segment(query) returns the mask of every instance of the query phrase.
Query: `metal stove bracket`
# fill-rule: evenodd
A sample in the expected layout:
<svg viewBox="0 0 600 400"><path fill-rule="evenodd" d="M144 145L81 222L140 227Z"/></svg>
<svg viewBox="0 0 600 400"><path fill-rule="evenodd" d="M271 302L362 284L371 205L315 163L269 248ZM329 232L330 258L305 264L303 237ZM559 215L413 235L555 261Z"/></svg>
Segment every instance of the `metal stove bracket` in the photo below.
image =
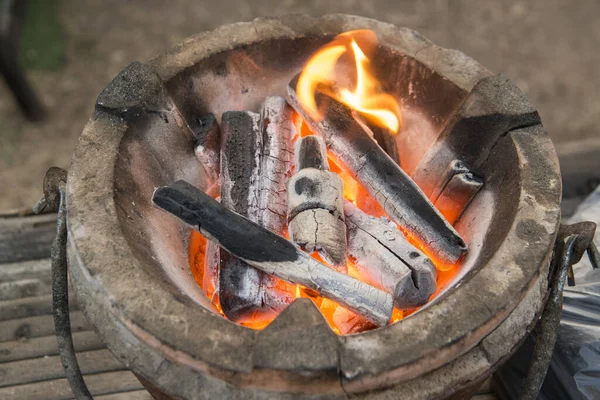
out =
<svg viewBox="0 0 600 400"><path fill-rule="evenodd" d="M597 270L600 266L600 255L593 241L596 224L588 221L570 225L561 225L556 241L549 273L549 295L547 304L535 329L535 342L531 362L524 383L521 398L523 400L533 400L537 399L549 367L553 352L561 319L563 300L563 292L565 281L571 286L575 285L574 276L572 266L580 261L583 255L587 251L593 268Z"/></svg>

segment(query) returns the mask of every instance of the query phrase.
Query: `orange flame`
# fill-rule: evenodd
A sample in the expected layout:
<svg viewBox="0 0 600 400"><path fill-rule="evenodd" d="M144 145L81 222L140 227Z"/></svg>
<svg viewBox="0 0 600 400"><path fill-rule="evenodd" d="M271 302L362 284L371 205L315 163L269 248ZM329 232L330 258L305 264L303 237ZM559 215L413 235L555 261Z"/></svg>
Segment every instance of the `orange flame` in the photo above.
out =
<svg viewBox="0 0 600 400"><path fill-rule="evenodd" d="M315 98L315 92L320 91L330 96L351 108L372 124L388 129L390 133L397 134L401 126L401 118L400 107L396 99L391 95L383 91L381 83L374 76L371 71L370 61L365 52L372 53L376 47L377 41L376 33L369 30L356 30L337 35L334 40L319 49L308 61L304 67L298 81L296 89L298 98L304 109L314 120L319 121L323 118L323 113L319 110ZM352 54L356 78L353 87L345 80L348 74L340 72L343 57Z"/></svg>

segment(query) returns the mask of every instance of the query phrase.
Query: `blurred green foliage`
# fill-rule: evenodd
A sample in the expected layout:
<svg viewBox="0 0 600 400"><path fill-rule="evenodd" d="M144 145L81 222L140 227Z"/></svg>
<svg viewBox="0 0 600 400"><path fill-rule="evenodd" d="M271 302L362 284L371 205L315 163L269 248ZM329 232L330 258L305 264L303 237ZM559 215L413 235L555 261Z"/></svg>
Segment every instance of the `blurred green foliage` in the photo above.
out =
<svg viewBox="0 0 600 400"><path fill-rule="evenodd" d="M60 68L64 63L66 58L64 37L58 16L58 0L28 0L21 32L19 47L19 62L21 66L27 69L56 70Z"/></svg>

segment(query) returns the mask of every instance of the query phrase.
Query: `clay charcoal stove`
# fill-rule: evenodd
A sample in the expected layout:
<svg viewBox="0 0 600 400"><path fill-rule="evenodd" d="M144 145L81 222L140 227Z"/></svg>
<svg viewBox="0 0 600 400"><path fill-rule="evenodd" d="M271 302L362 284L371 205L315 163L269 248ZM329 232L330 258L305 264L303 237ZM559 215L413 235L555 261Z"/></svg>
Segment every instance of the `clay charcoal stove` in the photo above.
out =
<svg viewBox="0 0 600 400"><path fill-rule="evenodd" d="M156 398L332 398L440 398L468 395L515 350L534 326L546 302L550 260L560 218L560 175L554 149L531 103L506 77L495 75L461 52L439 48L414 31L354 16L334 15L317 18L296 15L231 25L193 37L147 63L132 63L103 90L76 150L68 175L67 200L68 251L74 285L87 316L110 348L138 377Z"/></svg>

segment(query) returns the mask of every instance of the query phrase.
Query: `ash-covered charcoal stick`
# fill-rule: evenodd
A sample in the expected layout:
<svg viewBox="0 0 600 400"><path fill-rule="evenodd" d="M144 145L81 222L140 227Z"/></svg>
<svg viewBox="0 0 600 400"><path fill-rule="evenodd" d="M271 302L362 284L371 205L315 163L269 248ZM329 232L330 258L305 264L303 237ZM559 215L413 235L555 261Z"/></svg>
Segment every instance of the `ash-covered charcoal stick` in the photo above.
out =
<svg viewBox="0 0 600 400"><path fill-rule="evenodd" d="M282 233L287 225L287 197L286 188L288 179L291 175L294 149L292 140L299 130L294 121L294 111L283 97L268 97L262 104L260 129L262 134L259 139L257 155L257 168L254 173L255 187L255 193L250 199L248 215L251 220L276 233Z"/></svg>
<svg viewBox="0 0 600 400"><path fill-rule="evenodd" d="M424 305L435 291L436 287L436 270L431 260L424 254L407 241L403 233L388 220L373 217L365 213L350 202L346 201L344 205L348 235L348 253L361 273L362 280L377 287L382 288L393 295L396 307L400 309L411 309Z"/></svg>
<svg viewBox="0 0 600 400"><path fill-rule="evenodd" d="M260 117L256 113L237 111L230 111L222 114L221 135L220 173L221 202L225 207L248 217L250 198L250 192L255 179L253 173L257 169L255 154L257 150L260 133L259 126ZM233 321L246 320L263 308L263 274L220 248L219 250L219 264L218 289L220 305L227 318Z"/></svg>
<svg viewBox="0 0 600 400"><path fill-rule="evenodd" d="M296 172L288 183L288 206L289 234L292 241L310 253L318 251L325 261L341 272L347 272L346 251L346 228L344 223L343 202L343 183L337 175L329 171L325 145L321 138L314 136L307 136L297 140L295 151Z"/></svg>
<svg viewBox="0 0 600 400"><path fill-rule="evenodd" d="M328 148L343 165L347 171L353 175L379 203L390 217L435 253L440 260L448 264L455 264L467 250L466 243L436 209L415 183L381 148L371 137L364 126L354 118L352 110L341 103L319 92L315 96L320 109L324 110L323 120L314 121L304 110L298 100L295 90L297 78L293 78L288 87L288 98L290 103L301 115L314 132L323 137Z"/></svg>
<svg viewBox="0 0 600 400"><path fill-rule="evenodd" d="M286 239L232 211L185 181L179 181L171 185L159 188L154 192L153 201L155 205L176 216L209 239L214 241L223 249L255 268L291 283L304 286L317 292L321 295L363 316L378 326L385 326L392 316L393 300L391 295L354 278L323 265Z"/></svg>
<svg viewBox="0 0 600 400"><path fill-rule="evenodd" d="M216 117L211 113L202 116L198 120L198 126L194 133L196 139L195 154L202 166L206 176L210 179L211 183L218 183L220 160L219 162L220 152L220 129Z"/></svg>
<svg viewBox="0 0 600 400"><path fill-rule="evenodd" d="M435 205L442 214L447 218L450 223L454 223L459 218L483 185L483 180L470 172L463 172L453 176L445 186L435 203Z"/></svg>
<svg viewBox="0 0 600 400"><path fill-rule="evenodd" d="M270 98L265 101L261 115L255 113L234 111L224 113L222 117L221 160L221 201L224 206L245 216L268 229L280 233L285 229L287 216L287 197L285 192L286 180L290 173L292 162L292 138L295 133L292 116L293 111L282 98ZM228 318L235 321L248 319L257 312L280 311L291 301L284 293L272 293L275 289L273 278L247 265L224 251L220 249L219 294L222 310Z"/></svg>

